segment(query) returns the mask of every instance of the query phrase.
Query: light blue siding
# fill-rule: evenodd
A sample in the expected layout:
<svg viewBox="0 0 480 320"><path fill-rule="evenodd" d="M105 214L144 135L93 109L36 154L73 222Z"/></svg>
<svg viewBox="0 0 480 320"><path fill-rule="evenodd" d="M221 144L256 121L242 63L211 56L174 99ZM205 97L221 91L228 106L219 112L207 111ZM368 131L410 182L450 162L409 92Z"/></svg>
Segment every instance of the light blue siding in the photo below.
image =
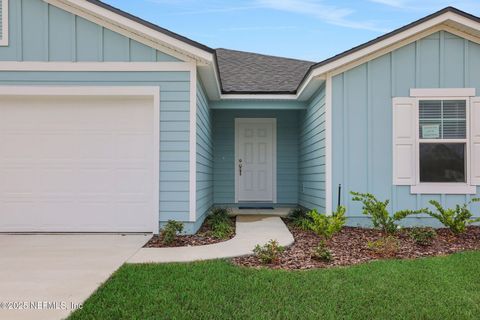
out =
<svg viewBox="0 0 480 320"><path fill-rule="evenodd" d="M197 220L203 220L203 218L213 204L213 138L212 115L209 106L209 102L204 90L200 82L197 82L197 121L196 125L197 129L196 140L197 155L196 164L196 172L197 176L196 181L196 192L197 202L196 204Z"/></svg>
<svg viewBox="0 0 480 320"><path fill-rule="evenodd" d="M299 118L299 178L298 201L301 206L311 209L317 208L321 211L325 211L325 112L325 86L322 86L309 103L306 110L301 112Z"/></svg>
<svg viewBox="0 0 480 320"><path fill-rule="evenodd" d="M160 92L160 221L164 222L170 219L189 221L189 195L190 83L190 72L0 72L0 85L74 85L97 86L158 86ZM10 0L10 47L0 47L0 60L7 61L15 60L48 61L179 61L174 58L136 42L39 0ZM195 232L196 224L192 223L186 226L188 232Z"/></svg>
<svg viewBox="0 0 480 320"><path fill-rule="evenodd" d="M448 195L411 195L409 186L393 186L392 161L392 97L408 97L410 88L439 88L446 87L451 88L474 87L480 93L480 45L468 41L446 32L439 32L334 77L333 82L333 138L333 204L337 203L339 183L343 187L341 195L342 203L348 205L349 224L366 223L366 219L361 214L361 205L351 202L350 191L372 192L381 199L391 199L391 209L395 210L420 208L427 206L429 200L436 199L448 207L467 201L470 196ZM421 220L414 218L405 220L405 224L420 223L435 225L434 221L426 217Z"/></svg>
<svg viewBox="0 0 480 320"><path fill-rule="evenodd" d="M298 111L292 110L231 110L213 110L214 128L214 200L215 204L233 204L235 201L235 188L234 184L235 164L234 154L235 118L277 118L277 201L279 205L286 204L298 204ZM244 102L245 106L256 104L258 108L262 108L264 102Z"/></svg>
<svg viewBox="0 0 480 320"><path fill-rule="evenodd" d="M137 62L160 61L179 61L178 59L161 52L88 21L49 4L41 0L17 0L9 2L9 20L10 42L8 47L0 47L0 60L9 61L133 61Z"/></svg>
<svg viewBox="0 0 480 320"><path fill-rule="evenodd" d="M0 72L0 85L71 85L110 86L114 85L125 86L159 86L161 100L160 107L160 220L165 221L172 219L184 221L189 221L189 110L190 106L189 97L189 85L190 77L189 72L54 72Z"/></svg>

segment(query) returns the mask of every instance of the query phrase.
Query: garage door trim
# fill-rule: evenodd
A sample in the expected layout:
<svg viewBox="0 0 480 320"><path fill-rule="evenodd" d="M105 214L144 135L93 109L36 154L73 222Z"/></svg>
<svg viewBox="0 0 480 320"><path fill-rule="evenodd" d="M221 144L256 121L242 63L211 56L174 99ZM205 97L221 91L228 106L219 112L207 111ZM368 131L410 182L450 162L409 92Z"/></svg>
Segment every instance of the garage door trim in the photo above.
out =
<svg viewBox="0 0 480 320"><path fill-rule="evenodd" d="M137 97L152 97L154 119L152 119L154 131L153 136L156 143L152 146L153 158L154 177L155 184L152 188L153 192L153 202L152 223L151 232L155 234L159 234L159 194L160 144L160 88L153 86L0 86L0 96L11 96L15 97L34 96L73 96L71 97L80 96L96 97L105 96L118 97L122 96Z"/></svg>

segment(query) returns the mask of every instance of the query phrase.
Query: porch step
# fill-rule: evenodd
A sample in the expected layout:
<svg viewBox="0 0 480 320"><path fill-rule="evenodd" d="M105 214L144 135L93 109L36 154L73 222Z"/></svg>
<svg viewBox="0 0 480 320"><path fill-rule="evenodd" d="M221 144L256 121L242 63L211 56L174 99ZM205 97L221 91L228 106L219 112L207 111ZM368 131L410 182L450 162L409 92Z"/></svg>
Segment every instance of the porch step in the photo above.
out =
<svg viewBox="0 0 480 320"><path fill-rule="evenodd" d="M231 208L232 215L240 216L245 215L251 215L272 216L278 216L283 217L287 216L290 211L293 208L275 208L271 209L251 208L242 208L242 210L239 206L238 208Z"/></svg>

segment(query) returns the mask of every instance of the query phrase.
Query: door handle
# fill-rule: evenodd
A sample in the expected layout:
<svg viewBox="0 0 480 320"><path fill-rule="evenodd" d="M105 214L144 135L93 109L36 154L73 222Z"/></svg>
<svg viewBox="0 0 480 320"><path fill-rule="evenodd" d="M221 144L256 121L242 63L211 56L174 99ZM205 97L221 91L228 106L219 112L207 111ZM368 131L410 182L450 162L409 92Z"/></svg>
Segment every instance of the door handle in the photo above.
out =
<svg viewBox="0 0 480 320"><path fill-rule="evenodd" d="M239 175L242 176L242 173L243 163L242 159L239 159L239 165L238 163L239 171Z"/></svg>

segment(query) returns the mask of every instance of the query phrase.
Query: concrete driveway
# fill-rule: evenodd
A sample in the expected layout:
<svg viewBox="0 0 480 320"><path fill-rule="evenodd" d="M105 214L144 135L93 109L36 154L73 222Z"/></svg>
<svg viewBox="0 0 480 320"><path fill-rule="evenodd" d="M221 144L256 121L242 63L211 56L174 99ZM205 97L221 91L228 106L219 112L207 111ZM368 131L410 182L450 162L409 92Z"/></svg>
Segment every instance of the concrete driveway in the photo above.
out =
<svg viewBox="0 0 480 320"><path fill-rule="evenodd" d="M133 255L150 239L151 235L4 235L0 235L0 319L61 319L67 317L71 311L78 307L127 260ZM22 308L25 310L5 310L9 308L17 309Z"/></svg>

